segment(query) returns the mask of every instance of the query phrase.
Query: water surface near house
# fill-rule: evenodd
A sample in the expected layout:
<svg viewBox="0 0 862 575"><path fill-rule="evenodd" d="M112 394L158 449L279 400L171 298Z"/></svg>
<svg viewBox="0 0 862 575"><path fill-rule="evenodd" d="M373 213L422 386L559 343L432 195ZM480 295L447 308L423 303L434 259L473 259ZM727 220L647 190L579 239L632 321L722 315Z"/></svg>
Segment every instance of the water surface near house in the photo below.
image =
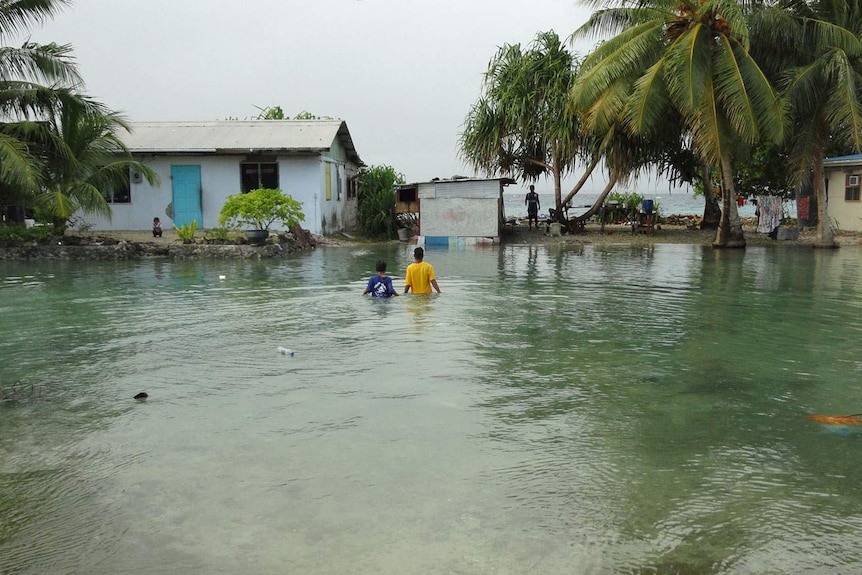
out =
<svg viewBox="0 0 862 575"><path fill-rule="evenodd" d="M848 573L862 570L862 458L856 456L862 433L806 420L805 413L862 413L860 344L862 251L757 248L727 252L691 245L619 246L516 246L427 252L439 275L442 296L372 301L360 295L377 259L384 258L400 292L412 245L325 248L276 262L0 262L0 536L0 572L10 575L43 573L136 574L181 573L692 573ZM150 394L145 402L131 399L140 390Z"/></svg>

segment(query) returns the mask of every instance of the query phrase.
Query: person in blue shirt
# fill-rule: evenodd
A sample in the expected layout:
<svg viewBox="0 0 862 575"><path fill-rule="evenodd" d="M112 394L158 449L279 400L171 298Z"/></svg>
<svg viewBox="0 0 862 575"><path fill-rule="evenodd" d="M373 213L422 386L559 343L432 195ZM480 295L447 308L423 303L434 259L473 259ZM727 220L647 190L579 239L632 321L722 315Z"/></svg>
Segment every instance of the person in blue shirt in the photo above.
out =
<svg viewBox="0 0 862 575"><path fill-rule="evenodd" d="M394 289L391 278L386 275L386 262L382 260L378 260L375 267L377 273L369 278L368 283L362 295L370 294L376 298L386 298L399 295Z"/></svg>

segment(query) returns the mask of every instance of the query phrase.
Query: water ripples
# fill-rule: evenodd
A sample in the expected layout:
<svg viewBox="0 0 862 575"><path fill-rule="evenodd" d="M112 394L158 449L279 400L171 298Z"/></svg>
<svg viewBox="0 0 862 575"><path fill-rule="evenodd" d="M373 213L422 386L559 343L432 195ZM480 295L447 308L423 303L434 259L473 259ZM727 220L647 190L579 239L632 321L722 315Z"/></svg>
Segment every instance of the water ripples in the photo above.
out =
<svg viewBox="0 0 862 575"><path fill-rule="evenodd" d="M844 250L827 255L758 249L722 253L694 246L528 246L483 250L430 252L444 295L375 302L359 296L375 259L386 259L397 278L410 257L407 247L388 245L352 250L326 250L280 262L141 262L52 270L11 267L0 287L4 334L0 347L2 379L41 386L43 396L0 403L0 561L3 573L58 572L117 573L128 558L148 555L150 573L180 565L197 572L235 572L246 567L247 549L259 550L267 565L301 564L304 572L342 571L379 572L387 559L378 542L397 550L404 571L425 551L430 565L456 566L466 573L496 572L671 573L853 572L860 564L862 487L855 485L862 466L846 454L862 436L853 429L831 429L801 415L862 411L854 382L862 368L852 334L859 332L859 257ZM150 393L145 403L130 400L139 390ZM293 357L277 352L279 345L296 351Z"/></svg>

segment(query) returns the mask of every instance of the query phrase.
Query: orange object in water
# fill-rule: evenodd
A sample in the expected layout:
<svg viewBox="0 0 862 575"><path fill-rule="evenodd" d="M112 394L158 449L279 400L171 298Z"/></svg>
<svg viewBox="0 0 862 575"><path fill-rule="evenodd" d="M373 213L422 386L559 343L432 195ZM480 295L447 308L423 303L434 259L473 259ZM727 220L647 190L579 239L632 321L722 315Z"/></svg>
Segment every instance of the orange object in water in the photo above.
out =
<svg viewBox="0 0 862 575"><path fill-rule="evenodd" d="M856 414L852 415L807 415L806 418L823 423L833 425L851 425L862 424L862 417L858 417L862 414Z"/></svg>

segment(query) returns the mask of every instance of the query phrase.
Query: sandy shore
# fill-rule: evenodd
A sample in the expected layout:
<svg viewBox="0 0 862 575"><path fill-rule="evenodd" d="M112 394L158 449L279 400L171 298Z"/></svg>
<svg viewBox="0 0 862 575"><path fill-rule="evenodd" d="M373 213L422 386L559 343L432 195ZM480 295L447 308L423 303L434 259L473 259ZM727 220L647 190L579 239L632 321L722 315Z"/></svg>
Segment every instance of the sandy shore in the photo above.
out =
<svg viewBox="0 0 862 575"><path fill-rule="evenodd" d="M531 230L525 225L519 225L507 230L501 241L508 244L525 244L558 243L645 245L661 243L684 243L711 246L715 236L715 230L689 229L683 226L660 225L651 234L633 233L629 226L621 225L606 225L603 231L600 225L586 225L584 233L559 237L551 237L545 230L545 226ZM814 229L804 229L800 231L799 239L790 241L778 241L756 232L754 226L744 226L744 230L747 246L812 246L814 241ZM836 234L836 241L839 246L860 245L860 235L855 233Z"/></svg>

